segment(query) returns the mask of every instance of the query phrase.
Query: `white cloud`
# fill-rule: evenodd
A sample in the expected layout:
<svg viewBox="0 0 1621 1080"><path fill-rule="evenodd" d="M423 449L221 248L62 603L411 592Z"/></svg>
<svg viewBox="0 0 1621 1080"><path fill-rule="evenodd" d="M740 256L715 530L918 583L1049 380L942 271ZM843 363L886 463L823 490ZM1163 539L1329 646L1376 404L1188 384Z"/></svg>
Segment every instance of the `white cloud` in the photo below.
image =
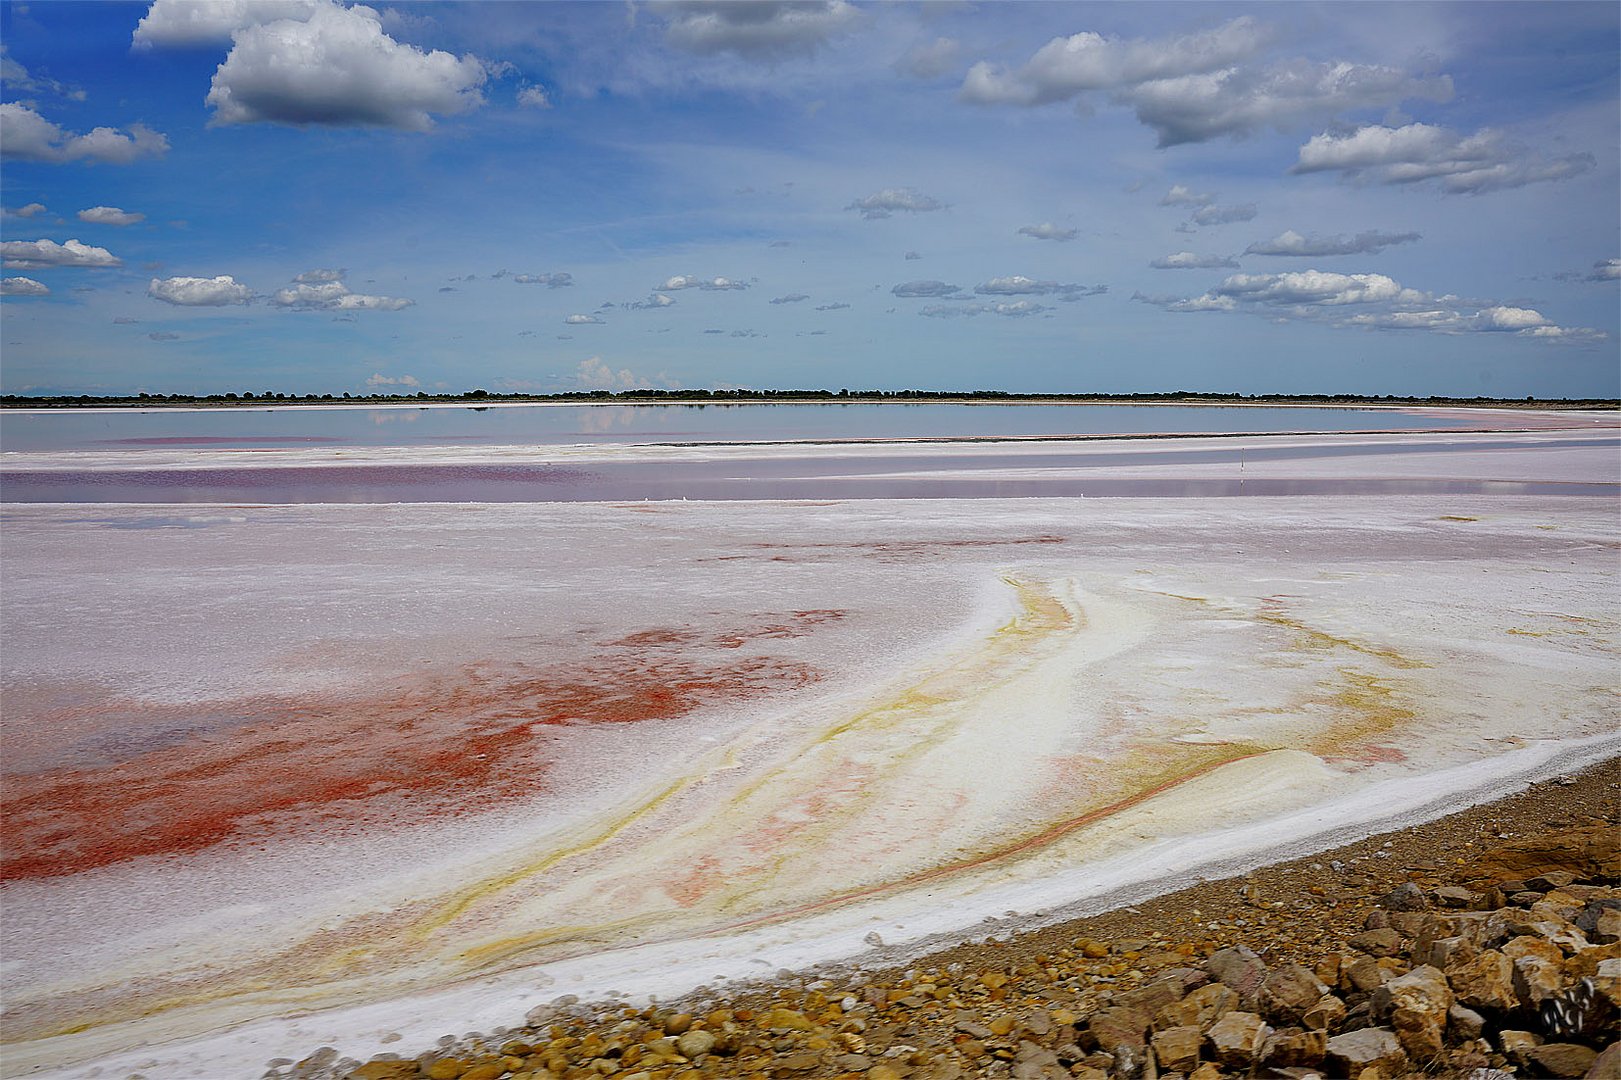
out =
<svg viewBox="0 0 1621 1080"><path fill-rule="evenodd" d="M1105 90L1194 73L1219 70L1251 56L1264 44L1265 33L1253 19L1245 16L1212 30L1174 38L1154 40L1109 38L1089 31L1052 39L1015 72L1004 72L983 61L971 67L959 93L962 100L979 104L1032 106L1073 99L1086 91Z"/></svg>
<svg viewBox="0 0 1621 1080"><path fill-rule="evenodd" d="M122 261L103 248L86 245L73 238L60 245L47 239L34 241L0 241L0 254L6 266L21 269L59 267L104 268L122 266Z"/></svg>
<svg viewBox="0 0 1621 1080"><path fill-rule="evenodd" d="M74 88L44 76L33 76L26 67L9 55L6 43L0 43L0 78L10 95L44 93L79 101L85 100L87 94L81 89Z"/></svg>
<svg viewBox="0 0 1621 1080"><path fill-rule="evenodd" d="M865 197L854 200L844 209L859 211L865 219L880 219L889 217L895 212L917 213L938 211L946 208L944 203L909 188L885 189Z"/></svg>
<svg viewBox="0 0 1621 1080"><path fill-rule="evenodd" d="M108 127L98 127L83 135L65 131L26 105L15 103L0 104L0 152L8 159L57 163L84 161L90 163L129 164L143 157L158 157L168 151L169 144L165 136L139 123L131 125L127 133Z"/></svg>
<svg viewBox="0 0 1621 1080"><path fill-rule="evenodd" d="M568 325L603 325L605 321L592 314L572 314L565 317L564 322Z"/></svg>
<svg viewBox="0 0 1621 1080"><path fill-rule="evenodd" d="M1185 206L1202 207L1210 205L1214 200L1214 195L1207 193L1198 193L1181 184L1175 184L1159 202L1160 206Z"/></svg>
<svg viewBox="0 0 1621 1080"><path fill-rule="evenodd" d="M227 274L211 278L189 277L155 278L150 281L147 292L154 299L176 306L224 306L250 303L254 297L252 290Z"/></svg>
<svg viewBox="0 0 1621 1080"><path fill-rule="evenodd" d="M854 29L862 20L861 12L845 0L690 0L679 4L660 4L659 9L667 14L666 41L680 49L701 54L729 52L751 59L769 59L810 53L833 38Z"/></svg>
<svg viewBox="0 0 1621 1080"><path fill-rule="evenodd" d="M145 215L141 213L127 212L115 207L99 206L78 211L77 216L79 220L89 223L103 224L121 227L133 225L145 220Z"/></svg>
<svg viewBox="0 0 1621 1080"><path fill-rule="evenodd" d="M949 74L958 68L961 49L959 41L946 37L938 37L933 42L920 43L909 50L895 65L898 71L923 79L934 79Z"/></svg>
<svg viewBox="0 0 1621 1080"><path fill-rule="evenodd" d="M340 279L328 278L314 281L304 280L311 274L334 274L341 276L343 271L311 271L295 280L294 284L276 292L270 299L276 306L298 310L318 310L347 312L368 311L397 311L413 305L413 301L408 299L352 293Z"/></svg>
<svg viewBox="0 0 1621 1080"><path fill-rule="evenodd" d="M807 294L794 293L770 299L769 303L775 305L780 305L791 304L800 302L810 299Z"/></svg>
<svg viewBox="0 0 1621 1080"><path fill-rule="evenodd" d="M304 21L284 20L245 26L234 33L232 49L215 74L206 102L215 109L215 124L270 122L294 125L375 126L421 131L432 128L432 114L457 114L484 103L479 88L487 79L486 66L474 56L457 57L442 51L427 52L392 39L383 30L376 12L365 6L346 8L323 2Z"/></svg>
<svg viewBox="0 0 1621 1080"><path fill-rule="evenodd" d="M14 276L0 280L0 296L40 296L49 295L50 289L39 281L23 276Z"/></svg>
<svg viewBox="0 0 1621 1080"><path fill-rule="evenodd" d="M21 218L30 218L47 211L47 206L37 202L32 202L20 208L10 212L10 215Z"/></svg>
<svg viewBox="0 0 1621 1080"><path fill-rule="evenodd" d="M961 292L961 287L936 280L916 280L894 286L891 291L894 296L906 298L917 298L921 297L936 298L951 296Z"/></svg>
<svg viewBox="0 0 1621 1080"><path fill-rule="evenodd" d="M644 300L627 302L622 305L627 310L656 310L673 306L678 302L673 298L664 294L655 292ZM611 303L603 303L602 308L610 308L615 306Z"/></svg>
<svg viewBox="0 0 1621 1080"><path fill-rule="evenodd" d="M1073 240L1078 235L1078 230L1073 228L1066 229L1049 222L1024 226L1017 229L1017 234L1031 237L1040 240L1049 240L1061 242Z"/></svg>
<svg viewBox="0 0 1621 1080"><path fill-rule="evenodd" d="M575 380L582 389L621 391L639 389L656 385L657 380L646 379L625 368L615 371L599 357L595 356L579 361Z"/></svg>
<svg viewBox="0 0 1621 1080"><path fill-rule="evenodd" d="M512 277L513 281L520 284L540 284L552 289L573 286L574 282L570 273L562 272L535 274L519 274Z"/></svg>
<svg viewBox="0 0 1621 1080"><path fill-rule="evenodd" d="M925 317L944 318L963 316L971 317L983 314L989 314L1007 317L1028 317L1052 310L1049 306L1026 300L990 303L981 302L947 305L927 305L918 312Z"/></svg>
<svg viewBox="0 0 1621 1080"><path fill-rule="evenodd" d="M1157 269L1192 269L1237 268L1238 264L1230 257L1218 255L1203 255L1185 251L1181 251L1151 261L1150 266Z"/></svg>
<svg viewBox="0 0 1621 1080"><path fill-rule="evenodd" d="M1612 258L1595 263L1592 271L1586 276L1586 280L1595 281L1606 281L1621 280L1621 258Z"/></svg>
<svg viewBox="0 0 1621 1080"><path fill-rule="evenodd" d="M379 372L367 377L366 386L377 388L384 387L421 387L418 379L408 374L395 377L390 377Z"/></svg>
<svg viewBox="0 0 1621 1080"><path fill-rule="evenodd" d="M321 284L342 281L346 273L345 269L329 268L316 268L298 274L292 281L299 284Z"/></svg>
<svg viewBox="0 0 1621 1080"><path fill-rule="evenodd" d="M1438 295L1406 287L1384 274L1343 274L1312 270L1297 273L1232 275L1203 295L1183 298L1137 294L1132 298L1174 312L1248 312L1276 321L1309 321L1336 327L1375 330L1417 330L1448 334L1500 333L1582 345L1606 339L1597 329L1561 327L1535 309L1499 304L1467 304L1455 295Z"/></svg>
<svg viewBox="0 0 1621 1080"><path fill-rule="evenodd" d="M1084 295L1095 295L1104 290L1100 287L1091 287L1048 280L1038 280L1020 275L992 279L976 286L974 292L980 295L1029 295L1058 296L1064 299L1075 299Z"/></svg>
<svg viewBox="0 0 1621 1080"><path fill-rule="evenodd" d="M1267 126L1285 128L1315 117L1328 117L1353 108L1386 107L1411 98L1449 100L1453 87L1448 77L1420 78L1396 68L1335 61L1316 63L1298 59L1265 64L1252 63L1270 34L1247 15L1210 30L1177 37L1123 40L1088 32L1052 39L1017 70L1009 72L983 61L971 67L959 91L959 100L983 105L1040 106L1098 92L1135 111L1139 120L1154 130L1162 147L1226 136L1243 136Z"/></svg>
<svg viewBox="0 0 1621 1080"><path fill-rule="evenodd" d="M654 288L656 292L678 291L693 288L711 291L745 290L749 287L747 283L723 277L703 279L688 275L677 275L669 278Z"/></svg>
<svg viewBox="0 0 1621 1080"><path fill-rule="evenodd" d="M1251 244L1245 249L1245 254L1275 256L1320 257L1377 253L1390 246L1418 241L1422 238L1420 233L1412 232L1395 234L1367 231L1352 236L1308 237L1292 230L1287 230L1272 239Z"/></svg>
<svg viewBox="0 0 1621 1080"><path fill-rule="evenodd" d="M132 37L132 45L137 48L168 47L189 47L230 44L234 31L263 23L286 19L303 21L309 18L325 0L154 0L145 16L140 20Z"/></svg>
<svg viewBox="0 0 1621 1080"><path fill-rule="evenodd" d="M1255 203L1250 203L1223 207L1215 205L1203 206L1195 210L1191 216L1192 223L1201 226L1208 226L1253 220L1259 211Z"/></svg>
<svg viewBox="0 0 1621 1080"><path fill-rule="evenodd" d="M1409 184L1438 179L1444 192L1478 194L1539 182L1565 179L1593 169L1595 162L1590 154L1575 154L1551 160L1510 144L1500 132L1485 128L1470 136L1429 124L1414 123L1394 128L1377 125L1364 126L1345 136L1325 133L1314 136L1299 149L1297 163L1289 170L1296 175L1333 170L1354 181L1388 184Z"/></svg>
<svg viewBox="0 0 1621 1080"><path fill-rule="evenodd" d="M548 94L541 86L526 86L517 93L516 100L518 105L531 108L548 109L552 107L552 103Z"/></svg>

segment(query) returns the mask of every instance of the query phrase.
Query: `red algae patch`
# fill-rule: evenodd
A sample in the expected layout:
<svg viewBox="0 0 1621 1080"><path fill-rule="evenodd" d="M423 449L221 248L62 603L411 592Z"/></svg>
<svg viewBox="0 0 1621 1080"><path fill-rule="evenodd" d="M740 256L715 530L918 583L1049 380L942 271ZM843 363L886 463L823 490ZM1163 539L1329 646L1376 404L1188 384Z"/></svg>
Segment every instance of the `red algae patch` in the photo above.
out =
<svg viewBox="0 0 1621 1080"><path fill-rule="evenodd" d="M7 776L0 830L0 881L62 876L142 857L184 855L229 841L352 824L413 824L436 817L468 813L543 791L550 785L548 744L570 726L638 723L683 717L709 707L740 703L805 686L820 677L819 670L796 660L766 655L702 656L705 649L736 649L755 640L797 636L840 612L797 612L720 633L656 627L608 643L582 663L546 666L488 660L437 673L411 675L371 694L249 698L155 707L109 697L94 700L78 728L118 733L138 709L142 724L174 733L165 744L109 754L105 739L88 753L112 764L61 766Z"/></svg>

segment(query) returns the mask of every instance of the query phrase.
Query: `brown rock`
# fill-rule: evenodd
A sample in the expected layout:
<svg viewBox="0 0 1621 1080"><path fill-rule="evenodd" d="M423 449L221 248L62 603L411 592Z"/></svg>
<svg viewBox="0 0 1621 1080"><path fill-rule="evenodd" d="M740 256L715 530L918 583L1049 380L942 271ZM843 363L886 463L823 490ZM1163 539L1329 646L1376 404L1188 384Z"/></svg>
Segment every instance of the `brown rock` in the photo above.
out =
<svg viewBox="0 0 1621 1080"><path fill-rule="evenodd" d="M1190 1072L1199 1065L1199 1056L1204 1034L1199 1027L1190 1025L1166 1028L1155 1032L1151 1041L1158 1069L1165 1071Z"/></svg>
<svg viewBox="0 0 1621 1080"><path fill-rule="evenodd" d="M1375 991L1369 1004L1375 1017L1387 1018L1410 1057L1418 1061L1427 1061L1441 1054L1449 1010L1455 1001L1443 972L1433 967L1421 966L1408 974L1392 980Z"/></svg>
<svg viewBox="0 0 1621 1080"><path fill-rule="evenodd" d="M1495 1010L1513 1009L1519 1002L1513 986L1513 963L1505 954L1489 949L1473 959L1449 969L1446 974L1457 1000L1468 1007Z"/></svg>
<svg viewBox="0 0 1621 1080"><path fill-rule="evenodd" d="M1410 881L1397 887L1378 901L1379 905L1388 911L1403 912L1418 912L1428 910L1430 905L1422 890Z"/></svg>
<svg viewBox="0 0 1621 1080"><path fill-rule="evenodd" d="M1463 1005L1455 1003L1448 1011L1448 1033L1454 1039L1460 1041L1470 1041L1481 1037L1485 1027L1485 1019L1478 1013Z"/></svg>
<svg viewBox="0 0 1621 1080"><path fill-rule="evenodd" d="M1456 935L1423 942L1413 951L1414 960L1419 963L1426 964L1445 970L1469 960L1478 955L1481 949L1469 938L1462 935Z"/></svg>
<svg viewBox="0 0 1621 1080"><path fill-rule="evenodd" d="M1269 1018L1286 1024L1299 1022L1306 1012L1317 1004L1330 990L1310 970L1299 964L1288 964L1271 972L1263 983L1261 997L1263 1011Z"/></svg>
<svg viewBox="0 0 1621 1080"><path fill-rule="evenodd" d="M1365 993L1371 992L1396 975L1369 956L1362 956L1344 969L1343 974L1346 981L1353 989Z"/></svg>
<svg viewBox="0 0 1621 1080"><path fill-rule="evenodd" d="M1587 826L1544 830L1483 853L1476 861L1475 870L1480 876L1502 880L1513 878L1543 878L1550 872L1566 872L1583 879L1613 871L1621 845L1621 831L1613 826Z"/></svg>
<svg viewBox="0 0 1621 1080"><path fill-rule="evenodd" d="M887 1064L879 1064L871 1067L866 1073L867 1080L903 1080L903 1075L899 1069Z"/></svg>
<svg viewBox="0 0 1621 1080"><path fill-rule="evenodd" d="M1617 1077L1621 1077L1621 1040L1610 1043L1596 1058L1586 1074L1585 1080L1613 1080Z"/></svg>
<svg viewBox="0 0 1621 1080"><path fill-rule="evenodd" d="M1562 870L1552 870L1526 880L1527 889L1544 893L1564 888L1576 881L1578 875Z"/></svg>
<svg viewBox="0 0 1621 1080"><path fill-rule="evenodd" d="M1387 1075L1397 1075L1406 1068L1407 1059L1395 1032L1382 1028L1363 1028L1336 1036L1327 1040L1325 1051L1325 1063L1332 1076L1357 1077L1367 1068L1380 1068Z"/></svg>
<svg viewBox="0 0 1621 1080"><path fill-rule="evenodd" d="M1301 1016L1301 1022L1307 1029L1330 1033L1336 1031L1344 1021L1347 1011L1345 1005L1339 998L1332 995L1326 995Z"/></svg>
<svg viewBox="0 0 1621 1080"><path fill-rule="evenodd" d="M1526 1055L1532 1066L1544 1076L1566 1078L1584 1077L1598 1057L1597 1052L1583 1045L1571 1043L1548 1043L1532 1049Z"/></svg>
<svg viewBox="0 0 1621 1080"><path fill-rule="evenodd" d="M1258 1001L1261 988L1269 973L1267 965L1251 950L1243 946L1220 949L1211 955L1204 967L1219 982L1234 990L1238 995L1242 1004L1253 1004Z"/></svg>
<svg viewBox="0 0 1621 1080"><path fill-rule="evenodd" d="M1457 886L1445 886L1435 890L1433 894L1437 903L1444 908L1464 909L1469 907L1476 901L1476 894L1471 890Z"/></svg>
<svg viewBox="0 0 1621 1080"><path fill-rule="evenodd" d="M429 1080L458 1080L466 1069L468 1064L458 1058L442 1058L429 1064L426 1069L426 1074Z"/></svg>
<svg viewBox="0 0 1621 1080"><path fill-rule="evenodd" d="M1247 1070L1257 1063L1271 1029L1257 1013L1228 1012L1213 1024L1205 1036L1214 1058L1222 1064Z"/></svg>
<svg viewBox="0 0 1621 1080"><path fill-rule="evenodd" d="M670 1016L664 1019L662 1029L668 1035L678 1036L689 1030L694 1022L694 1018L690 1014L682 1013Z"/></svg>
<svg viewBox="0 0 1621 1080"><path fill-rule="evenodd" d="M1513 983L1515 993L1520 1003L1529 1008L1536 1008L1544 1002L1558 997L1564 987L1562 964L1535 955L1526 955L1514 960Z"/></svg>
<svg viewBox="0 0 1621 1080"><path fill-rule="evenodd" d="M1321 1031L1302 1030L1297 1028L1274 1033L1268 1040L1262 1055L1263 1062L1273 1070L1298 1067L1315 1068L1321 1064L1326 1051L1327 1035Z"/></svg>
<svg viewBox="0 0 1621 1080"><path fill-rule="evenodd" d="M1392 928L1365 931L1350 938L1348 944L1354 949L1375 957L1385 957L1397 955L1401 950L1401 934Z"/></svg>
<svg viewBox="0 0 1621 1080"><path fill-rule="evenodd" d="M1239 1002L1237 993L1223 984L1215 983L1194 990L1179 1002L1163 1007L1154 1019L1155 1029L1179 1026L1195 1026L1206 1032L1223 1015L1237 1008Z"/></svg>
<svg viewBox="0 0 1621 1080"><path fill-rule="evenodd" d="M349 1080L413 1080L420 1075L416 1061L389 1060L368 1062L351 1071L348 1075Z"/></svg>
<svg viewBox="0 0 1621 1080"><path fill-rule="evenodd" d="M820 1055L814 1053L802 1052L776 1058L771 1064L773 1070L782 1070L790 1072L803 1072L817 1068L821 1063Z"/></svg>
<svg viewBox="0 0 1621 1080"><path fill-rule="evenodd" d="M1207 1062L1202 1064L1189 1075L1188 1080L1221 1080L1221 1070L1213 1063Z"/></svg>
<svg viewBox="0 0 1621 1080"><path fill-rule="evenodd" d="M1542 1038L1534 1033L1520 1030L1506 1029L1499 1033L1499 1048L1503 1055L1518 1065L1525 1065L1529 1059L1528 1055L1531 1050L1543 1043Z"/></svg>
<svg viewBox="0 0 1621 1080"><path fill-rule="evenodd" d="M715 1047L717 1041L715 1034L705 1029L691 1029L682 1034L675 1045L682 1056L691 1059L710 1053Z"/></svg>
<svg viewBox="0 0 1621 1080"><path fill-rule="evenodd" d="M768 1011L760 1021L760 1026L770 1029L789 1030L812 1030L815 1025L801 1012L780 1007Z"/></svg>
<svg viewBox="0 0 1621 1080"><path fill-rule="evenodd" d="M1142 1010L1130 1007L1112 1007L1100 1011L1091 1018L1088 1028L1098 1047L1105 1052L1114 1053L1120 1046L1132 1046L1140 1049L1146 1045L1146 1033L1149 1026L1149 1018Z"/></svg>
<svg viewBox="0 0 1621 1080"><path fill-rule="evenodd" d="M498 1080L509 1071L502 1062L481 1062L470 1067L462 1075L461 1080Z"/></svg>

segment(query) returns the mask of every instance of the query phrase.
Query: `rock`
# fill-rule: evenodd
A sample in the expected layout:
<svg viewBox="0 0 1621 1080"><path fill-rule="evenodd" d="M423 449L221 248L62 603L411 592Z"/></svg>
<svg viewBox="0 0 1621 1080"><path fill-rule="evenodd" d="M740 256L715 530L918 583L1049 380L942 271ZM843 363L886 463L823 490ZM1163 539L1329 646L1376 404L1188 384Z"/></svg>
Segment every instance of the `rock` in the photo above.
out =
<svg viewBox="0 0 1621 1080"><path fill-rule="evenodd" d="M1540 874L1526 880L1526 889L1544 893L1560 889L1573 883L1578 878L1575 874L1562 870L1555 870Z"/></svg>
<svg viewBox="0 0 1621 1080"><path fill-rule="evenodd" d="M772 1062L772 1068L793 1072L803 1072L817 1068L821 1063L820 1057L817 1053L803 1052L779 1057Z"/></svg>
<svg viewBox="0 0 1621 1080"><path fill-rule="evenodd" d="M1388 1076L1397 1075L1405 1069L1407 1062L1406 1055L1395 1033L1384 1028L1363 1028L1328 1039L1325 1050L1325 1064L1333 1077L1358 1077L1364 1069L1379 1068Z"/></svg>
<svg viewBox="0 0 1621 1080"><path fill-rule="evenodd" d="M462 1074L462 1080L498 1080L509 1071L503 1062L482 1062L471 1067Z"/></svg>
<svg viewBox="0 0 1621 1080"><path fill-rule="evenodd" d="M1544 1076L1565 1078L1582 1077L1586 1075L1599 1055L1589 1047L1573 1043L1547 1043L1529 1051L1526 1055L1532 1065Z"/></svg>
<svg viewBox="0 0 1621 1080"><path fill-rule="evenodd" d="M1164 1071L1190 1072L1198 1066L1203 1033L1198 1026L1190 1025L1167 1028L1154 1032L1151 1043L1158 1069Z"/></svg>
<svg viewBox="0 0 1621 1080"><path fill-rule="evenodd" d="M1339 998L1332 995L1326 995L1302 1015L1301 1022L1307 1029L1331 1033L1337 1030L1345 1019L1347 1009Z"/></svg>
<svg viewBox="0 0 1621 1080"><path fill-rule="evenodd" d="M1494 1010L1506 1010L1514 1008L1519 1002L1513 983L1513 962L1501 952L1488 950L1471 960L1452 967L1446 974L1457 1000L1470 1008Z"/></svg>
<svg viewBox="0 0 1621 1080"><path fill-rule="evenodd" d="M1370 911L1365 920L1363 929L1368 930L1389 928L1391 924L1389 916L1385 910L1377 908Z"/></svg>
<svg viewBox="0 0 1621 1080"><path fill-rule="evenodd" d="M416 1061L389 1060L368 1062L351 1071L348 1075L349 1080L413 1080L420 1075Z"/></svg>
<svg viewBox="0 0 1621 1080"><path fill-rule="evenodd" d="M1392 928L1365 931L1350 938L1348 944L1353 948L1374 957L1387 957L1397 955L1401 950L1401 934Z"/></svg>
<svg viewBox="0 0 1621 1080"><path fill-rule="evenodd" d="M689 1014L682 1013L666 1017L663 1022L662 1029L667 1035L679 1036L689 1030L694 1022L694 1017Z"/></svg>
<svg viewBox="0 0 1621 1080"><path fill-rule="evenodd" d="M1315 1068L1321 1064L1326 1051L1327 1035L1323 1032L1295 1028L1277 1032L1268 1038L1262 1054L1262 1061L1272 1070L1300 1067Z"/></svg>
<svg viewBox="0 0 1621 1080"><path fill-rule="evenodd" d="M1577 920L1577 926L1585 931L1589 940L1596 944L1614 944L1621 940L1621 908L1611 907L1604 907L1593 912L1591 919L1586 919L1587 911ZM1583 926L1583 920L1589 922L1588 926ZM1591 911L1594 906L1590 904L1587 910Z"/></svg>
<svg viewBox="0 0 1621 1080"><path fill-rule="evenodd" d="M1129 1044L1120 1044L1114 1054L1114 1061L1110 1073L1112 1080L1157 1080L1146 1046L1137 1046Z"/></svg>
<svg viewBox="0 0 1621 1080"><path fill-rule="evenodd" d="M1499 1033L1499 1048L1502 1054L1514 1063L1522 1066L1527 1064L1529 1051L1542 1044L1541 1037L1532 1032L1510 1029L1505 1029Z"/></svg>
<svg viewBox="0 0 1621 1080"><path fill-rule="evenodd" d="M713 1033L705 1029L693 1029L685 1032L677 1040L676 1046L680 1054L690 1060L709 1053L714 1049L717 1040Z"/></svg>
<svg viewBox="0 0 1621 1080"><path fill-rule="evenodd" d="M1463 934L1421 942L1412 954L1415 962L1432 966L1445 970L1469 960L1478 955L1480 951L1476 944Z"/></svg>
<svg viewBox="0 0 1621 1080"><path fill-rule="evenodd" d="M1261 1001L1265 1016L1283 1023L1298 1023L1307 1011L1329 993L1329 989L1308 969L1298 964L1289 964L1272 971L1267 977L1261 988Z"/></svg>
<svg viewBox="0 0 1621 1080"><path fill-rule="evenodd" d="M1454 1039L1461 1041L1470 1041L1482 1037L1486 1021L1479 1013L1463 1005L1455 1003L1448 1011L1448 1031Z"/></svg>
<svg viewBox="0 0 1621 1080"><path fill-rule="evenodd" d="M1151 1021L1141 1009L1126 1006L1103 1009L1091 1018L1088 1028L1098 1047L1105 1052L1115 1053L1120 1046L1146 1047L1146 1033Z"/></svg>
<svg viewBox="0 0 1621 1080"><path fill-rule="evenodd" d="M1612 1080L1616 1077L1621 1077L1621 1040L1610 1043L1596 1058L1586 1074L1585 1080Z"/></svg>
<svg viewBox="0 0 1621 1080"><path fill-rule="evenodd" d="M984 1024L969 1020L958 1020L955 1025L955 1031L968 1035L973 1039L982 1040L989 1039L993 1034L992 1030Z"/></svg>
<svg viewBox="0 0 1621 1080"><path fill-rule="evenodd" d="M1192 1073L1188 1076L1188 1080L1221 1080L1221 1070L1213 1063L1207 1062L1202 1064Z"/></svg>
<svg viewBox="0 0 1621 1080"><path fill-rule="evenodd" d="M1603 874L1617 863L1618 835L1614 826L1588 826L1544 830L1482 853L1475 861L1474 873L1483 877L1501 880L1520 878L1532 886L1552 873L1569 873L1583 879Z"/></svg>
<svg viewBox="0 0 1621 1080"><path fill-rule="evenodd" d="M437 1060L429 1064L426 1068L426 1076L431 1080L457 1080L467 1068L467 1063L458 1058L450 1057Z"/></svg>
<svg viewBox="0 0 1621 1080"><path fill-rule="evenodd" d="M1407 882L1397 887L1378 901L1379 905L1388 911L1405 912L1416 912L1428 910L1430 905L1422 890L1415 883Z"/></svg>
<svg viewBox="0 0 1621 1080"><path fill-rule="evenodd" d="M865 1073L867 1080L903 1080L903 1074L895 1067L885 1064L879 1064L872 1067Z"/></svg>
<svg viewBox="0 0 1621 1080"><path fill-rule="evenodd" d="M1222 1016L1238 1007L1239 1001L1237 993L1223 984L1214 983L1193 991L1180 1001L1162 1008L1155 1017L1154 1026L1158 1029L1180 1026L1195 1026L1206 1032Z"/></svg>
<svg viewBox="0 0 1621 1080"><path fill-rule="evenodd" d="M1271 1029L1255 1012L1228 1012L1213 1024L1206 1036L1214 1058L1223 1065L1248 1070L1257 1063Z"/></svg>
<svg viewBox="0 0 1621 1080"><path fill-rule="evenodd" d="M1445 886L1435 890L1433 894L1435 901L1443 908L1467 909L1475 903L1476 895L1472 890L1457 886Z"/></svg>
<svg viewBox="0 0 1621 1080"><path fill-rule="evenodd" d="M1562 965L1540 956L1526 955L1514 960L1513 983L1515 993L1520 1003L1529 1008L1536 1008L1546 1001L1558 996L1564 988Z"/></svg>
<svg viewBox="0 0 1621 1080"><path fill-rule="evenodd" d="M1251 950L1243 946L1220 949L1211 955L1206 964L1206 969L1218 982L1229 987L1239 995L1240 1003L1247 1006L1258 1002L1260 990L1269 973L1267 965Z"/></svg>
<svg viewBox="0 0 1621 1080"><path fill-rule="evenodd" d="M769 1010L761 1020L761 1026L768 1029L787 1030L812 1030L815 1025L802 1013L797 1011L779 1007Z"/></svg>
<svg viewBox="0 0 1621 1080"><path fill-rule="evenodd" d="M1448 1012L1455 1000L1443 973L1434 967L1421 966L1408 974L1389 981L1373 993L1370 1005L1375 1016L1388 1019L1404 1049L1413 1060L1426 1062L1440 1055L1443 1049Z"/></svg>
<svg viewBox="0 0 1621 1080"><path fill-rule="evenodd" d="M1394 973L1378 964L1371 956L1361 956L1353 963L1345 968L1343 974L1346 981L1351 987L1360 992L1367 993L1371 992L1390 979L1395 977Z"/></svg>

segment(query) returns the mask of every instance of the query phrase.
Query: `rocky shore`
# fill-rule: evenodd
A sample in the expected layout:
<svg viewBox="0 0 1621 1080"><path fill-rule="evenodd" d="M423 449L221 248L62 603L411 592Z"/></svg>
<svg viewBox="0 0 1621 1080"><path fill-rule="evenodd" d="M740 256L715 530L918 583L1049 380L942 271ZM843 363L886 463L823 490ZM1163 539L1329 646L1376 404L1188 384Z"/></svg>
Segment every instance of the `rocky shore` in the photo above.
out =
<svg viewBox="0 0 1621 1080"><path fill-rule="evenodd" d="M699 990L681 1001L643 1008L559 999L513 1029L444 1040L431 1050L358 1062L331 1048L267 1064L266 1078L377 1080L705 1080L735 1076L755 1080L950 1080L970 1076L1032 1080L1216 1080L1221 1077L1382 1080L1419 1076L1497 1080L1515 1076L1621 1078L1621 759L1446 818L1228 880L1209 882L1093 918L972 942L895 966L827 969L780 977L772 983Z"/></svg>

